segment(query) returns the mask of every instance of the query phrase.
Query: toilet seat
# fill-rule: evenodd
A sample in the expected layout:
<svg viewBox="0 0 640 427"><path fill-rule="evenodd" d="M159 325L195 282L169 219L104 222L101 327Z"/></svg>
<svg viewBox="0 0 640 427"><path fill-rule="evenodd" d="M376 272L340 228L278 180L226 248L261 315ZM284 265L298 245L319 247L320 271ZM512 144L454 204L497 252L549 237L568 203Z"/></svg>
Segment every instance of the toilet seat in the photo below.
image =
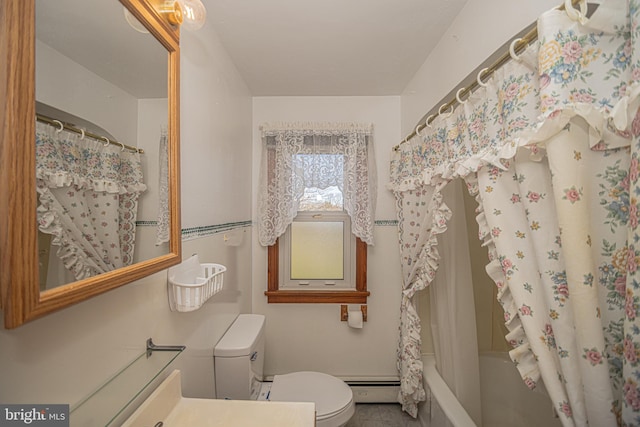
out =
<svg viewBox="0 0 640 427"><path fill-rule="evenodd" d="M354 408L352 391L346 383L339 379L330 375L317 372L304 371L281 375L276 375L273 380L268 400L275 401L304 402L314 402L316 406L316 420L320 421L336 417L341 419L341 415L348 416L347 421L353 414Z"/></svg>

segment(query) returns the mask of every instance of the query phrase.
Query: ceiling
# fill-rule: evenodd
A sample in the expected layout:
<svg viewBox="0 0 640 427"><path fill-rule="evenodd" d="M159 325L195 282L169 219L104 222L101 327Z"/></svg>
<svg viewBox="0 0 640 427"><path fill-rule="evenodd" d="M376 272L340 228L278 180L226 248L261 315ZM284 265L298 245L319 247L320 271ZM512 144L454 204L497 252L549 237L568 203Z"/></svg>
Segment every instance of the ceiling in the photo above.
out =
<svg viewBox="0 0 640 427"><path fill-rule="evenodd" d="M399 95L422 64L467 0L240 0L202 0L207 9L207 20L212 23L232 59L254 96L348 96Z"/></svg>
<svg viewBox="0 0 640 427"><path fill-rule="evenodd" d="M124 8L118 1L106 0L36 0L36 37L38 41L54 49L60 54L66 57L136 98L167 98L167 50L150 34L136 31L126 21ZM55 69L55 64L35 64L50 69Z"/></svg>
<svg viewBox="0 0 640 427"><path fill-rule="evenodd" d="M212 25L249 88L253 96L355 96L400 95L467 0L202 0L206 7L208 24ZM166 52L151 35L137 32L125 22L122 6L117 1L55 0L37 0L36 15L37 36L39 40L138 98L166 97Z"/></svg>

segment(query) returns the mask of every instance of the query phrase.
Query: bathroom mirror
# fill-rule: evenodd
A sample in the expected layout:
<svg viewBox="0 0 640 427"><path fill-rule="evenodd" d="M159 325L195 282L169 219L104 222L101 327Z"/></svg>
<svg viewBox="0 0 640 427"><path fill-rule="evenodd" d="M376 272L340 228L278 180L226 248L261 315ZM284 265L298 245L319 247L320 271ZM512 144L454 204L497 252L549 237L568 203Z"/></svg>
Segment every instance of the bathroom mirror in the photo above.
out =
<svg viewBox="0 0 640 427"><path fill-rule="evenodd" d="M181 245L179 205L179 33L159 10L163 0L2 0L0 7L0 76L0 121L2 128L0 143L0 300L5 328L14 328L28 321L162 270L181 261Z"/></svg>

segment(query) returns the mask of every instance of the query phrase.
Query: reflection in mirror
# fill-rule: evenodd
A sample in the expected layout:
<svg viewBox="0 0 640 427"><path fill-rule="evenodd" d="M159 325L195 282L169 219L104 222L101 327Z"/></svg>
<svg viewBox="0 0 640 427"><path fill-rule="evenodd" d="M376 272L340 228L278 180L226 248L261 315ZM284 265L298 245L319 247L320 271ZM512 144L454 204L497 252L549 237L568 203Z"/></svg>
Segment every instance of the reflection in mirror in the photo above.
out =
<svg viewBox="0 0 640 427"><path fill-rule="evenodd" d="M169 253L168 170L167 134L168 104L168 80L167 51L152 34L139 31L143 26L116 1L56 0L36 0L36 114L36 171L39 273L41 292Z"/></svg>
<svg viewBox="0 0 640 427"><path fill-rule="evenodd" d="M157 0L108 0L92 1L70 0L1 0L0 5L0 63L11 65L0 69L0 119L2 134L0 148L0 215L0 308L4 313L4 327L9 329L163 270L178 263L181 258L179 175L179 32L155 7ZM81 193L97 181L106 188L116 187L119 200L120 188L137 187L127 181L126 187L120 182L135 174L119 172L138 161L142 179L138 186L138 207L126 211L128 224L135 224L135 241L124 241L125 246L136 245L127 255L130 265L97 274L82 280L53 278L47 275L57 255L56 234L47 234L38 244L38 219L45 219L38 195L51 189L44 178L37 184L35 166L39 163L55 171L58 161L67 162L73 173L62 171L60 181L80 182ZM75 147L70 143L49 163L41 158L36 161L36 132L44 135L41 139L80 139L88 148ZM106 262L103 249L82 226L82 241L98 251L90 261ZM150 31L146 35L137 31L126 21L123 6ZM113 152L106 163L87 162L99 150ZM156 225L159 216L169 223L168 235L158 235ZM50 249L39 271L38 247ZM165 185L161 179L160 157L168 169ZM71 250L69 259L90 258L80 252ZM79 173L87 171L105 179L88 179ZM122 246L120 238L109 234L110 244ZM53 115L50 122L35 119L38 114ZM162 154L163 130L167 135L166 151ZM102 222L88 220L90 227L102 226ZM119 213L105 221L121 221ZM135 147L144 148L144 154L135 153ZM136 161L121 162L123 155ZM113 166L108 175L104 173L105 166ZM162 206L168 206L167 212L162 213Z"/></svg>

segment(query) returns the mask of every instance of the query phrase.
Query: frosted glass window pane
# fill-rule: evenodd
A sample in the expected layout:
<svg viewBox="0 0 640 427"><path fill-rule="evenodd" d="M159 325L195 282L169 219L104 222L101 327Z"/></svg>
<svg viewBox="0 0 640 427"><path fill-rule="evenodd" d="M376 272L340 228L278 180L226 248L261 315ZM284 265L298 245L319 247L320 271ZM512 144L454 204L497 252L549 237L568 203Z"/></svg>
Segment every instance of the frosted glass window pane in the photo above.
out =
<svg viewBox="0 0 640 427"><path fill-rule="evenodd" d="M344 258L343 253L344 235L343 222L317 222L292 222L291 227L291 280L342 280L344 276Z"/></svg>

